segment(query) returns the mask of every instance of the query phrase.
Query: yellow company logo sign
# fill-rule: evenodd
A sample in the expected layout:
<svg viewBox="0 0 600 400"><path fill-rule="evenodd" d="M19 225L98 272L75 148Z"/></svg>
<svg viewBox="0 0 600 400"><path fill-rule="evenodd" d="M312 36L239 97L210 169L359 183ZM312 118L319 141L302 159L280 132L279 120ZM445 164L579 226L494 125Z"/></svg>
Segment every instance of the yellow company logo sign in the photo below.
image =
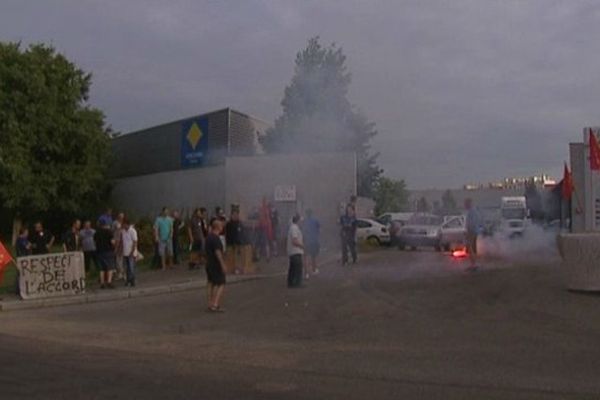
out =
<svg viewBox="0 0 600 400"><path fill-rule="evenodd" d="M203 137L203 133L195 121L190 128L186 136L187 139L191 146L194 151L202 138Z"/></svg>

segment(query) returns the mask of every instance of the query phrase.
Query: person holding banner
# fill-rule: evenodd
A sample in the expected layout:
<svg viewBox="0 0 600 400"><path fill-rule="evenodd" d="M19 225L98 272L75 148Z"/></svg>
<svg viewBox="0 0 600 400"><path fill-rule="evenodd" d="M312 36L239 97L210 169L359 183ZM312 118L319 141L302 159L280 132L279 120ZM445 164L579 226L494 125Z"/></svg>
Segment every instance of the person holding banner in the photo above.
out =
<svg viewBox="0 0 600 400"><path fill-rule="evenodd" d="M45 231L41 222L39 221L34 224L34 233L31 239L32 253L34 255L39 255L48 254L51 248L54 243L55 237L50 233Z"/></svg>

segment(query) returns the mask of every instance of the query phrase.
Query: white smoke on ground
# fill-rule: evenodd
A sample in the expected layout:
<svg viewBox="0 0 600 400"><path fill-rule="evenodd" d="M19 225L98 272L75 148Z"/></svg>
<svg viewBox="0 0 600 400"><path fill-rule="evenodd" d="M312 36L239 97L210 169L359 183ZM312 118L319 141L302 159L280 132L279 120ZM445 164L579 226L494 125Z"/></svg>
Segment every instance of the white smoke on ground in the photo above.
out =
<svg viewBox="0 0 600 400"><path fill-rule="evenodd" d="M481 256L490 259L496 259L513 263L540 264L555 262L559 260L559 255L556 242L557 232L544 229L537 225L530 225L521 237L510 238L505 235L498 233L491 237L480 237L478 243L478 249Z"/></svg>

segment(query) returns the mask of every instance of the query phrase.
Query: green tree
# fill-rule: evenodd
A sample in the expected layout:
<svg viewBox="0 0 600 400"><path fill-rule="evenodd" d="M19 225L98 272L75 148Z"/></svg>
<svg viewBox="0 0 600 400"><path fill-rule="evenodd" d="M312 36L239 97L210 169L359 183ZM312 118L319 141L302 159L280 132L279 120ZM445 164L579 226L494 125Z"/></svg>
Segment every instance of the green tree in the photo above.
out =
<svg viewBox="0 0 600 400"><path fill-rule="evenodd" d="M22 49L19 43L0 43L0 201L4 214L16 218L28 217L42 213L62 213L66 215L83 212L89 207L96 205L107 192L106 174L110 152L110 128L105 127L103 113L87 104L92 75L84 72L49 45L37 44Z"/></svg>
<svg viewBox="0 0 600 400"><path fill-rule="evenodd" d="M451 190L447 190L443 193L442 198L442 208L443 212L448 213L452 213L456 211L457 210L457 206L456 201Z"/></svg>
<svg viewBox="0 0 600 400"><path fill-rule="evenodd" d="M334 44L324 48L319 41L319 37L309 38L307 47L296 54L294 77L285 89L281 104L283 112L276 120L273 128L268 131L262 142L267 152L310 152L333 151L352 151L357 153L358 180L358 194L362 196L372 196L375 184L382 171L377 165L378 154L371 151L370 141L377 133L374 123L369 121L366 116L350 103L347 98L351 77L346 64L346 57L341 48Z"/></svg>
<svg viewBox="0 0 600 400"><path fill-rule="evenodd" d="M382 176L377 181L375 185L374 195L374 199L376 203L375 210L377 216L385 212L398 212L406 209L408 202L408 197L409 197L404 180L395 180Z"/></svg>

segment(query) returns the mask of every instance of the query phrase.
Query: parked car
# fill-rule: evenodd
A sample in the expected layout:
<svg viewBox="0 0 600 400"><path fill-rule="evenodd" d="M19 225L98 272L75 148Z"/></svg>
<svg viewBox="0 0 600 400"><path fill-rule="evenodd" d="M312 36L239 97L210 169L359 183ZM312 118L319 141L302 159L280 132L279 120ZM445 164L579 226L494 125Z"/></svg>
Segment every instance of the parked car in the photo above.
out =
<svg viewBox="0 0 600 400"><path fill-rule="evenodd" d="M413 249L420 247L433 247L437 250L441 250L440 243L440 230L443 223L443 217L431 214L419 213L413 215L406 225L401 228L400 233L397 237L397 245L400 250L404 250L407 246Z"/></svg>
<svg viewBox="0 0 600 400"><path fill-rule="evenodd" d="M371 219L359 218L357 221L357 241L366 241L373 244L380 245L386 245L390 244L391 240L389 231L387 227L380 223L376 221Z"/></svg>
<svg viewBox="0 0 600 400"><path fill-rule="evenodd" d="M464 246L466 233L466 220L465 216L462 215L458 216L454 216L447 218L441 226L439 233L440 241L438 247L446 251L450 251L457 246Z"/></svg>
<svg viewBox="0 0 600 400"><path fill-rule="evenodd" d="M383 214L382 214L375 219L375 220L389 228L394 221L402 224L403 225L407 223L414 214L410 212L388 212Z"/></svg>

